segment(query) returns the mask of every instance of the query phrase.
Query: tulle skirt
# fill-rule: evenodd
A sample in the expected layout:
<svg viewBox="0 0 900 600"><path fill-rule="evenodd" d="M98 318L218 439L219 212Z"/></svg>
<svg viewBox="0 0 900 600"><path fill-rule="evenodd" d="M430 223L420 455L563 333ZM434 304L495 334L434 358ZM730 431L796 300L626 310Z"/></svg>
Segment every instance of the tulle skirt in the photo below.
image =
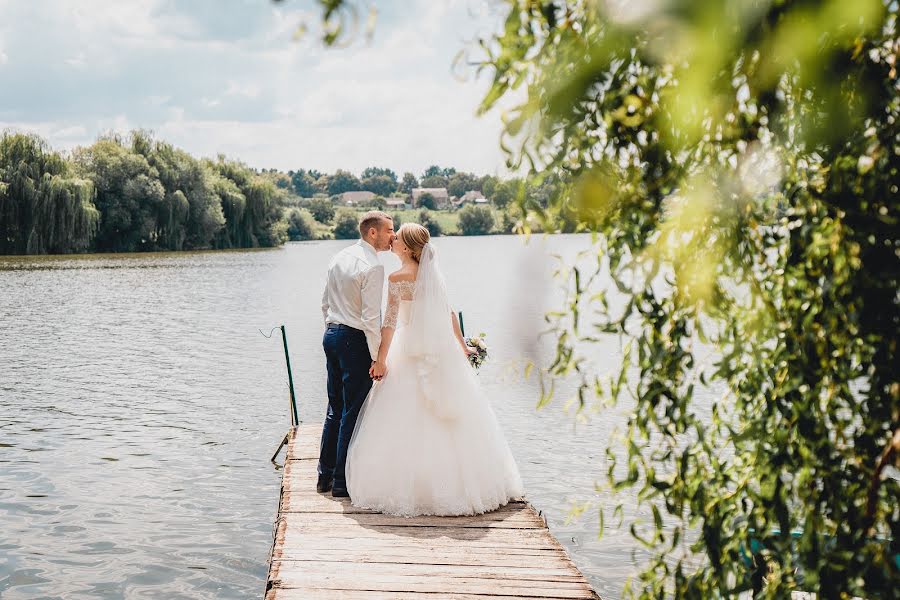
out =
<svg viewBox="0 0 900 600"><path fill-rule="evenodd" d="M402 327L395 334L387 362L388 372L383 380L375 383L361 410L349 448L346 466L347 485L353 505L395 515L473 515L493 510L524 494L519 472L495 415L461 349L440 359L441 376L430 382L443 387L443 397L453 402L452 416L435 408L424 391L418 358L404 355Z"/></svg>

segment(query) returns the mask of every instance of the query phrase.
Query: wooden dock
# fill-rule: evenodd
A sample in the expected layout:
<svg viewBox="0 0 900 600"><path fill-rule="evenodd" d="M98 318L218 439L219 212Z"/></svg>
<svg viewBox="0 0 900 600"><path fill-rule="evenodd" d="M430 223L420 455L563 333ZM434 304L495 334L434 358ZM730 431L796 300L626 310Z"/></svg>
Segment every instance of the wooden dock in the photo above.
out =
<svg viewBox="0 0 900 600"><path fill-rule="evenodd" d="M353 507L348 500L315 493L316 471L321 425L302 425L290 435L283 474L280 502L266 589L266 600L339 598L344 600L437 599L540 598L599 599L531 505L519 500L486 515L467 517L395 517Z"/></svg>

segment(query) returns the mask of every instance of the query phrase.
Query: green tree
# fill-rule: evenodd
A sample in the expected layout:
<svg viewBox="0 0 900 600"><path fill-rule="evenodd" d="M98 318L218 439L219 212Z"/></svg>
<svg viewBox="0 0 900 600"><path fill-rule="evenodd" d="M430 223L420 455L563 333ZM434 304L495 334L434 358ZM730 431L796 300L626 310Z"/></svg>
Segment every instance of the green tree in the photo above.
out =
<svg viewBox="0 0 900 600"><path fill-rule="evenodd" d="M294 193L298 196L305 198L311 198L316 192L316 181L318 177L314 177L312 173L300 169L290 175L291 182Z"/></svg>
<svg viewBox="0 0 900 600"><path fill-rule="evenodd" d="M491 199L499 182L498 178L490 175L486 175L481 178L480 184L478 189L481 191L486 198Z"/></svg>
<svg viewBox="0 0 900 600"><path fill-rule="evenodd" d="M308 203L307 208L314 218L320 223L327 224L331 223L335 216L335 208L333 203L330 199L324 198L314 198Z"/></svg>
<svg viewBox="0 0 900 600"><path fill-rule="evenodd" d="M361 184L358 178L350 172L338 169L333 175L328 177L326 190L328 194L332 196L341 194L350 191L356 191L361 189Z"/></svg>
<svg viewBox="0 0 900 600"><path fill-rule="evenodd" d="M457 172L450 177L447 184L448 193L452 196L461 197L468 191L479 189L479 178L470 173Z"/></svg>
<svg viewBox="0 0 900 600"><path fill-rule="evenodd" d="M433 177L438 176L448 178L455 174L457 172L455 168L442 168L436 165L431 165L433 166L428 167L424 173L422 178Z"/></svg>
<svg viewBox="0 0 900 600"><path fill-rule="evenodd" d="M218 181L214 182L214 189L221 202L223 190L230 206L222 205L223 214L228 218L232 216L236 222L227 225L217 238L217 247L267 247L281 245L287 238L287 224L283 215L283 210L276 200L278 196L277 188L270 182L259 176L245 165L238 162L226 160L224 156L220 156L216 162L206 162L216 176L232 181L233 188ZM243 200L235 202L234 188ZM226 240L234 245L230 246L223 245ZM234 209L240 209L240 212L230 212Z"/></svg>
<svg viewBox="0 0 900 600"><path fill-rule="evenodd" d="M493 192L490 198L494 205L503 210L508 205L519 197L519 193L522 184L520 180L516 179L501 181L497 182L493 189Z"/></svg>
<svg viewBox="0 0 900 600"><path fill-rule="evenodd" d="M458 227L462 235L485 235L491 233L495 225L495 219L493 213L489 207L469 204L461 209L458 214Z"/></svg>
<svg viewBox="0 0 900 600"><path fill-rule="evenodd" d="M242 241L245 237L241 225L246 205L246 198L235 182L214 171L211 184L212 189L218 198L225 220L225 225L216 237L215 248L232 248L241 247Z"/></svg>
<svg viewBox="0 0 900 600"><path fill-rule="evenodd" d="M623 18L609 3L510 2L503 32L482 44L495 80L480 109L486 111L507 96L523 97L506 124L511 167L532 165L531 186L555 176L560 184L543 209L518 201L543 226L593 232L595 269L568 268L566 309L552 315L559 349L547 377L576 377L578 400L608 406L625 396L630 402L623 431L606 445L608 490L636 492L638 519L627 524L649 553L629 592L640 597L734 597L753 588L771 598L804 588L824 597L892 598L899 587L900 481L885 474L900 452L900 384L897 379L898 263L896 236L900 97L897 74L897 4L871 0L848 3L671 3ZM597 343L607 344L618 336L625 348L620 363L608 370L591 358ZM747 563L751 548L761 548L756 572Z"/></svg>
<svg viewBox="0 0 900 600"><path fill-rule="evenodd" d="M224 225L225 219L220 200L212 186L212 171L202 162L164 142L156 142L146 132L134 131L131 140L132 151L145 157L150 165L155 169L167 195L156 216L156 228L155 237L158 247L173 250L181 250L185 248L208 248L213 246L214 240ZM187 207L186 213L181 209L186 201Z"/></svg>
<svg viewBox="0 0 900 600"><path fill-rule="evenodd" d="M386 175L375 175L364 178L361 182L361 189L372 192L380 196L388 196L394 193L397 188L397 182Z"/></svg>
<svg viewBox="0 0 900 600"><path fill-rule="evenodd" d="M73 156L78 172L84 177L91 180L96 190L95 204L101 215L100 225L95 241L96 249L102 251L122 251L153 250L159 247L158 217L162 214L171 216L171 223L181 225L187 218L189 208L186 198L182 195L167 196L156 169L152 167L145 157L124 146L122 138L111 137L99 140L90 147L77 149Z"/></svg>
<svg viewBox="0 0 900 600"><path fill-rule="evenodd" d="M434 196L427 192L418 196L417 202L417 206L425 209L436 210L436 200Z"/></svg>
<svg viewBox="0 0 900 600"><path fill-rule="evenodd" d="M449 177L441 175L424 176L420 182L420 186L424 188L447 188L449 181Z"/></svg>
<svg viewBox="0 0 900 600"><path fill-rule="evenodd" d="M302 241L315 239L315 224L312 215L307 211L296 208L292 208L287 213L286 217L288 224L287 234L290 241Z"/></svg>
<svg viewBox="0 0 900 600"><path fill-rule="evenodd" d="M407 195L411 195L413 189L419 187L418 179L410 172L404 173L402 181L399 187L399 191L401 191Z"/></svg>
<svg viewBox="0 0 900 600"><path fill-rule="evenodd" d="M388 168L372 167L367 167L361 175L361 179L367 179L373 177L387 177L394 183L395 189L398 182L397 174L392 170Z"/></svg>
<svg viewBox="0 0 900 600"><path fill-rule="evenodd" d="M77 252L89 249L97 229L100 215L93 202L94 190L92 183L77 176L71 167L59 154L50 151L45 142L36 136L6 133L0 137L0 254L32 254Z"/></svg>
<svg viewBox="0 0 900 600"><path fill-rule="evenodd" d="M418 215L418 220L419 224L427 228L432 237L437 237L443 234L441 226L437 219L433 216L429 210L423 208ZM399 226L395 223L395 229Z"/></svg>
<svg viewBox="0 0 900 600"><path fill-rule="evenodd" d="M335 239L355 239L359 237L359 224L356 212L348 208L342 208L337 211L334 221L334 226L333 231Z"/></svg>

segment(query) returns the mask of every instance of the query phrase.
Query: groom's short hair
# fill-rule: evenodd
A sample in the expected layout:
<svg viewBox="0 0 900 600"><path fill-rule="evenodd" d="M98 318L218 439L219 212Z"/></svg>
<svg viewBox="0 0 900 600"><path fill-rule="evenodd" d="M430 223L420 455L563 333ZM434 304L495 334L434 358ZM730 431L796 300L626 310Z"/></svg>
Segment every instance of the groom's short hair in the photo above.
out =
<svg viewBox="0 0 900 600"><path fill-rule="evenodd" d="M369 211L363 215L359 223L359 230L361 238L365 237L366 233L370 228L374 227L378 228L383 221L392 221L392 217L386 213L381 211Z"/></svg>

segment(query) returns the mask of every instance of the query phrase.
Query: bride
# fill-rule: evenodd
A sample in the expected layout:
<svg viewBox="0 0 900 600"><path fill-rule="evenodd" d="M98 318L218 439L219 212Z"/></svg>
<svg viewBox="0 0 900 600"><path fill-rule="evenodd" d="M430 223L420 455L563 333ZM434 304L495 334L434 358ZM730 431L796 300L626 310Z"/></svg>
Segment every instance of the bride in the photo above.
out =
<svg viewBox="0 0 900 600"><path fill-rule="evenodd" d="M387 307L377 361L387 365L386 375L375 384L363 406L348 451L346 467L347 487L354 505L396 515L471 515L491 511L524 494L519 472L487 398L481 392L476 376L467 359L470 350L464 343L457 319L449 306L446 289L426 227L408 223L401 226L391 248L403 265L389 276Z"/></svg>

